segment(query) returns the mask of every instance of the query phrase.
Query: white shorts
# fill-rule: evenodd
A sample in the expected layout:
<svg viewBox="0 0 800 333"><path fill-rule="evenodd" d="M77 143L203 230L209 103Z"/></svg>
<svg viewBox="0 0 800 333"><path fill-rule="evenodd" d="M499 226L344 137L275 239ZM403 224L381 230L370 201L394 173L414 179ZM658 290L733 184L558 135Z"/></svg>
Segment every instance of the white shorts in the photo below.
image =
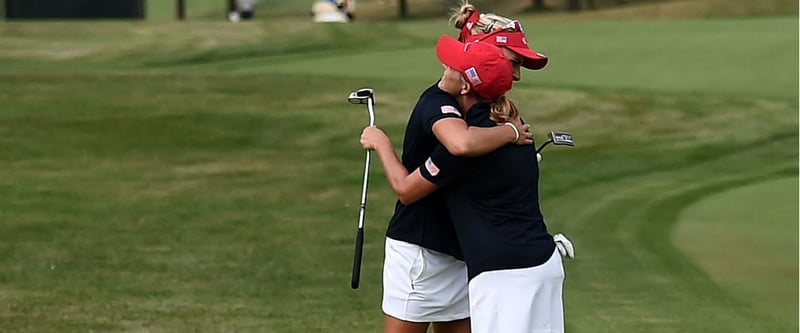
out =
<svg viewBox="0 0 800 333"><path fill-rule="evenodd" d="M469 284L472 333L502 332L507 333L564 333L563 305L562 296L564 273L560 253L556 250L548 261L541 265L535 267L484 272L473 278Z"/></svg>
<svg viewBox="0 0 800 333"><path fill-rule="evenodd" d="M465 263L451 256L424 248L418 245L386 238L384 267L383 268L383 294L382 309L385 314L402 320L414 322L445 322L469 318L469 303L467 283L467 273Z"/></svg>

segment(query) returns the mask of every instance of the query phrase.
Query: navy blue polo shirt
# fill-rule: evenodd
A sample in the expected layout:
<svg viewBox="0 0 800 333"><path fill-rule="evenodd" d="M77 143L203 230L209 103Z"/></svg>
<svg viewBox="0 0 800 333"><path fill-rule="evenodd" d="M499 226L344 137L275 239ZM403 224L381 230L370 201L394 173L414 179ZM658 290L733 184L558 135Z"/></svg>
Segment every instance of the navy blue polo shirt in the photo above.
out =
<svg viewBox="0 0 800 333"><path fill-rule="evenodd" d="M483 156L467 158L454 156L440 146L436 148L430 159L420 165L422 176L439 186L451 214L467 265L469 280L483 272L497 270L523 268L541 265L549 259L555 249L555 243L548 233L539 205L538 187L539 171L536 156L535 145L523 145L508 144ZM480 102L467 112L466 119L470 126L490 127L496 124L489 119L489 106Z"/></svg>
<svg viewBox="0 0 800 333"><path fill-rule="evenodd" d="M443 197L440 191L436 191L420 200L409 205L404 205L398 200L395 207L395 211L387 229L387 237L398 240L419 245L425 248L452 256L463 261L463 256ZM437 121L444 118L461 118L462 114L455 98L434 84L422 93L409 118L403 143L402 163L410 173L417 169L431 154L439 142L432 130L433 124Z"/></svg>

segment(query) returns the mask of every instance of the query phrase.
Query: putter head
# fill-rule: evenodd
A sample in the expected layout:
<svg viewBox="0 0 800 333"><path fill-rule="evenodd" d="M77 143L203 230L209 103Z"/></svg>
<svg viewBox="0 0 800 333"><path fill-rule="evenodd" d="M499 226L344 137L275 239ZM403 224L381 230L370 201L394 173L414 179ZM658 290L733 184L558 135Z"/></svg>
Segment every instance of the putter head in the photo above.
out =
<svg viewBox="0 0 800 333"><path fill-rule="evenodd" d="M554 145L565 145L570 147L574 146L573 136L569 132L556 131L552 131L547 135Z"/></svg>
<svg viewBox="0 0 800 333"><path fill-rule="evenodd" d="M356 91L350 93L349 98L348 96L348 101L353 104L366 104L369 99L373 97L373 93L374 93L373 89L369 88L363 88Z"/></svg>

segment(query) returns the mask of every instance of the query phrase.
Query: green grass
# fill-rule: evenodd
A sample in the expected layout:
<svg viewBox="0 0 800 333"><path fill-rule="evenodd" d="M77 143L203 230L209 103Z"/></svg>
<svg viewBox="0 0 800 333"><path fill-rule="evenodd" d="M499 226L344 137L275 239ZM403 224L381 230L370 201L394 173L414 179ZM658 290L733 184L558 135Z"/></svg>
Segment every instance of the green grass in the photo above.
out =
<svg viewBox="0 0 800 333"><path fill-rule="evenodd" d="M196 20L181 23L166 19L138 22L6 22L0 28L0 78L0 317L4 332L136 331L165 332L376 332L382 328L380 306L383 235L395 200L377 163L371 170L362 287L354 292L349 286L364 155L357 138L367 119L364 108L346 103L348 92L367 85L376 89L378 122L399 145L408 113L421 90L441 75L432 48L438 33L456 33L444 19L326 25L289 18L243 24ZM550 65L542 72L525 72L511 93L540 139L547 130L571 130L577 141L576 148L548 148L542 162L542 205L550 230L564 232L576 243L578 260L566 263L565 303L568 332L797 332L797 204L798 146L797 17L765 17L664 20L540 20L536 15L521 17L534 45L552 57ZM790 253L770 256L771 247L701 256L692 247L699 228L712 244L721 244L744 235L771 240L775 246L794 247ZM764 284L763 265L788 274ZM770 219L789 222L769 228L753 220L774 212ZM766 193L783 194L780 200L752 201ZM747 210L742 201L758 202L759 210Z"/></svg>
<svg viewBox="0 0 800 333"><path fill-rule="evenodd" d="M797 213L798 191L798 181L795 177L760 182L706 197L684 210L673 236L678 248L685 252L717 282L734 296L770 317L772 321L783 321L787 329L791 328L791 322L785 319L794 318L798 310L797 306L785 306L796 300L798 275L797 268L798 257L797 220L793 217Z"/></svg>

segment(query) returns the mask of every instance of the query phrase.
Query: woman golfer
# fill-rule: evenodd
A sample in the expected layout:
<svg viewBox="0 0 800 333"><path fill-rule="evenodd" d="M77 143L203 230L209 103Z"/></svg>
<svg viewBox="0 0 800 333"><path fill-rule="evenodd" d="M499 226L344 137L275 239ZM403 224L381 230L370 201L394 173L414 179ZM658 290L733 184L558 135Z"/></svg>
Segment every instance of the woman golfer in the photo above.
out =
<svg viewBox="0 0 800 333"><path fill-rule="evenodd" d="M387 136L376 127L367 127L362 134L361 141L363 148L376 150L386 171L387 178L402 202L412 203L441 188L438 193L444 196L463 252L467 268L472 333L501 332L505 333L560 332L564 331L562 296L564 273L555 243L548 233L539 205L538 188L538 165L534 146L506 145L483 156L466 158L455 156L439 145L428 159L410 174L398 159ZM491 127L518 116L516 106L503 95L511 88L512 75L511 65L499 49L487 43L475 42L462 43L444 35L437 44L437 55L445 66L444 77L452 78L444 89L459 96L457 100L466 114L467 122L473 126Z"/></svg>
<svg viewBox="0 0 800 333"><path fill-rule="evenodd" d="M469 332L469 306L466 268L461 250L443 197L436 192L412 204L408 204L398 201L387 229L383 273L383 292L382 309L384 313L384 332L425 333L432 322L436 333L460 333ZM402 163L397 166L407 173L422 164L430 155L439 143L454 155L469 156L484 154L512 142L521 145L532 145L531 135L517 117L500 126L483 128L479 127L468 127L463 118L462 109L454 96L459 96L460 74L446 68L441 79L422 93L410 116L406 129L403 145ZM494 60L502 61L504 66L493 71L507 72L509 88L511 83L511 65L498 49L493 47L497 52L492 54ZM489 78L490 73L484 73L484 78Z"/></svg>
<svg viewBox="0 0 800 333"><path fill-rule="evenodd" d="M518 82L521 78L520 67L535 70L543 69L548 64L548 58L543 54L530 49L526 36L519 22L506 17L491 13L482 14L473 5L464 0L459 9L453 11L450 18L456 28L460 29L459 41L466 42L472 42L481 41L491 43L499 47L511 62L513 67L513 79Z"/></svg>

